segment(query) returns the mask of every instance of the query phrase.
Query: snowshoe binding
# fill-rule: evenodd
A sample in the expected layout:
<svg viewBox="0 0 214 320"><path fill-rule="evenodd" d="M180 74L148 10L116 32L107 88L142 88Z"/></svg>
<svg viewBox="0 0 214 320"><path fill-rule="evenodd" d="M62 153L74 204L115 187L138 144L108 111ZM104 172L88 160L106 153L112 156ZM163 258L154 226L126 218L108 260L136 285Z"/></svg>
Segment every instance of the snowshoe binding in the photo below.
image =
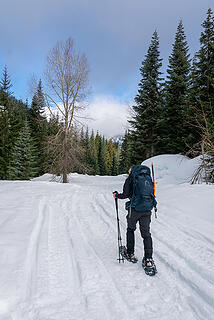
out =
<svg viewBox="0 0 214 320"><path fill-rule="evenodd" d="M120 253L122 257L128 261L133 263L137 263L138 261L138 260L135 256L134 254L129 254L128 255L127 250L125 246L120 246Z"/></svg>
<svg viewBox="0 0 214 320"><path fill-rule="evenodd" d="M157 272L157 270L154 262L152 258L148 259L150 258L146 258L144 257L142 261L142 267L143 267L146 274L150 276L154 276Z"/></svg>

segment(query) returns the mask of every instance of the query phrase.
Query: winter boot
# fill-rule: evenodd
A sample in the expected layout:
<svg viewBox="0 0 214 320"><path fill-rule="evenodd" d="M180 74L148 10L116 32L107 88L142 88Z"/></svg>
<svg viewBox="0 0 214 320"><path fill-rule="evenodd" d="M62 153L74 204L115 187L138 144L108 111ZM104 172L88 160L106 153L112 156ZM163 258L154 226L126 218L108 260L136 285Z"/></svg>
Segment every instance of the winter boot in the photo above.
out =
<svg viewBox="0 0 214 320"><path fill-rule="evenodd" d="M120 253L122 256L124 258L128 261L133 263L137 263L138 259L135 257L134 253L129 254L128 252L127 254L127 250L125 246L121 246L120 249Z"/></svg>
<svg viewBox="0 0 214 320"><path fill-rule="evenodd" d="M146 274L152 276L154 276L157 272L157 270L153 259L151 258L146 258L144 257L142 261L142 267L143 267Z"/></svg>

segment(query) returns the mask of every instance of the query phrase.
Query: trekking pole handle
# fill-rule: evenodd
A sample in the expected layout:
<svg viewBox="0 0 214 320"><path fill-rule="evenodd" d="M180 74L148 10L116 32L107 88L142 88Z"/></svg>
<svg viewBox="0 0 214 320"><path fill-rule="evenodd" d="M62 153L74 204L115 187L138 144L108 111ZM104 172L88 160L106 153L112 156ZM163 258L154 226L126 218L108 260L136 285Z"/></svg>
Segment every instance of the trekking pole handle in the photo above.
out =
<svg viewBox="0 0 214 320"><path fill-rule="evenodd" d="M115 193L115 199L118 198L118 191L114 191L113 194L114 195Z"/></svg>

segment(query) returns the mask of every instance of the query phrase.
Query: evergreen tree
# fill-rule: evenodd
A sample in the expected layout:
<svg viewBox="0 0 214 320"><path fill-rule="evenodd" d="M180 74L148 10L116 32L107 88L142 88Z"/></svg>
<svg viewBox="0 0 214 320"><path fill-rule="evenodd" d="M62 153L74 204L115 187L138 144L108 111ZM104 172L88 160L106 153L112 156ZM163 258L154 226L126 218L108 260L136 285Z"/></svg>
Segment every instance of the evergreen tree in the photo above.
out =
<svg viewBox="0 0 214 320"><path fill-rule="evenodd" d="M5 122L7 118L5 116L3 109L3 108L0 104L0 179L6 179L7 169L7 152L6 146L7 134L7 130L5 130L7 127Z"/></svg>
<svg viewBox="0 0 214 320"><path fill-rule="evenodd" d="M90 152L89 155L89 159L88 163L91 168L91 171L93 175L99 174L98 158L96 145L95 141L94 132L93 129L89 140L89 148Z"/></svg>
<svg viewBox="0 0 214 320"><path fill-rule="evenodd" d="M105 138L100 135L98 131L97 132L95 139L95 144L97 157L97 161L98 165L97 174L101 175L105 175L107 173L106 156L106 149Z"/></svg>
<svg viewBox="0 0 214 320"><path fill-rule="evenodd" d="M47 122L46 118L44 114L45 110L45 102L44 95L42 89L42 84L41 80L40 80L37 87L37 90L34 96L33 95L32 103L31 107L29 111L29 119L32 136L33 137L36 144L36 146L38 150L38 159L39 175L44 174L45 172L45 142L47 135Z"/></svg>
<svg viewBox="0 0 214 320"><path fill-rule="evenodd" d="M212 10L209 7L207 14L207 18L202 24L203 30L201 34L200 41L201 46L199 51L196 54L194 58L192 70L192 92L191 96L192 100L193 110L194 113L201 114L198 111L203 109L207 117L207 120L211 126L214 121L214 19Z"/></svg>
<svg viewBox="0 0 214 320"><path fill-rule="evenodd" d="M25 121L25 124L23 128L20 132L19 136L16 143L15 143L11 158L8 175L9 179L14 180L27 180L35 176L36 176L38 169L36 166L36 157L37 159L36 148L34 142L30 134L30 131L29 126L27 121Z"/></svg>
<svg viewBox="0 0 214 320"><path fill-rule="evenodd" d="M85 135L83 127L82 126L80 133L80 144L84 149L85 145Z"/></svg>
<svg viewBox="0 0 214 320"><path fill-rule="evenodd" d="M107 171L106 158L106 147L105 138L100 136L99 142L98 155L98 162L100 175L106 175Z"/></svg>
<svg viewBox="0 0 214 320"><path fill-rule="evenodd" d="M57 161L55 159L56 157L56 152L58 152L57 148L53 148L55 149L54 152L48 143L45 143L44 145L45 157L45 161L44 170L54 174L59 175L61 174L60 169L62 169L57 167L53 164ZM52 141L60 131L61 126L58 115L51 115L48 121L47 122L47 141ZM62 143L62 141L59 142Z"/></svg>
<svg viewBox="0 0 214 320"><path fill-rule="evenodd" d="M162 65L159 50L159 41L157 32L155 31L152 37L150 46L140 69L140 71L142 78L139 84L138 94L136 95L135 100L136 105L133 107L134 115L133 120L129 121L133 129L132 132L132 153L136 163L137 162L155 155L159 152L159 143L160 139L159 134L159 125L158 123L160 115L161 103L161 81L160 74L161 76L160 68Z"/></svg>
<svg viewBox="0 0 214 320"><path fill-rule="evenodd" d="M130 133L127 131L125 134L123 142L121 148L121 150L119 162L119 169L118 169L120 174L125 173L127 173L129 168L131 167L132 163L131 161L132 159L131 142Z"/></svg>
<svg viewBox="0 0 214 320"><path fill-rule="evenodd" d="M2 77L0 81L0 136L0 179L6 179L7 177L8 166L10 155L12 144L11 146L10 136L10 132L12 129L10 123L11 112L10 107L10 97L12 93L10 90L12 86L10 78L8 74L7 67L5 66Z"/></svg>
<svg viewBox="0 0 214 320"><path fill-rule="evenodd" d="M56 115L51 115L49 120L47 122L47 136L56 135L59 130L59 129L61 126L58 115L54 116Z"/></svg>
<svg viewBox="0 0 214 320"><path fill-rule="evenodd" d="M187 149L186 142L190 133L190 128L185 125L187 114L187 97L189 86L190 63L187 42L182 21L180 21L176 33L171 56L169 58L169 65L167 71L167 80L165 84L165 104L163 109L162 120L161 124L163 129L161 137L162 143L162 151L166 153L178 153L183 152Z"/></svg>
<svg viewBox="0 0 214 320"><path fill-rule="evenodd" d="M92 169L89 164L90 162L90 152L89 139L89 135L88 126L85 132L84 131L83 126L80 133L80 146L82 150L81 151L81 155L82 169L81 173L90 173Z"/></svg>
<svg viewBox="0 0 214 320"><path fill-rule="evenodd" d="M114 146L112 142L112 140L109 140L106 147L106 158L107 170L107 174L110 175L112 174L113 157L114 153Z"/></svg>
<svg viewBox="0 0 214 320"><path fill-rule="evenodd" d="M90 153L89 138L89 133L88 126L85 133L84 146L85 144L85 164L88 165L90 157Z"/></svg>
<svg viewBox="0 0 214 320"><path fill-rule="evenodd" d="M80 157L80 161L82 165L79 171L77 172L82 173L86 173L86 150L85 139L85 135L83 127L82 126L80 133L79 142L81 154Z"/></svg>
<svg viewBox="0 0 214 320"><path fill-rule="evenodd" d="M112 176L116 176L118 173L118 159L117 152L117 148L115 148L113 153L112 166L111 174Z"/></svg>
<svg viewBox="0 0 214 320"><path fill-rule="evenodd" d="M9 98L11 97L12 93L10 90L12 86L12 85L9 74L8 73L7 66L5 66L3 72L2 77L0 81L0 99L1 105L2 105L4 110L8 110L9 108L10 101Z"/></svg>
<svg viewBox="0 0 214 320"><path fill-rule="evenodd" d="M207 16L206 20L201 24L204 29L201 34L200 41L201 46L199 51L195 54L194 65L193 75L194 73L193 82L193 86L196 90L195 89L196 98L203 102L211 102L213 106L214 94L214 88L213 84L214 74L214 21L212 9L208 9Z"/></svg>
<svg viewBox="0 0 214 320"><path fill-rule="evenodd" d="M195 55L193 60L191 78L191 87L189 99L189 103L191 106L190 116L192 117L192 122L195 127L194 142L192 150L193 150L193 155L202 153L201 146L205 144L206 145L208 140L214 145L214 140L210 137L214 137L214 19L212 10L209 7L206 19L202 24L203 30L200 39L200 49ZM209 154L210 146L204 150Z"/></svg>

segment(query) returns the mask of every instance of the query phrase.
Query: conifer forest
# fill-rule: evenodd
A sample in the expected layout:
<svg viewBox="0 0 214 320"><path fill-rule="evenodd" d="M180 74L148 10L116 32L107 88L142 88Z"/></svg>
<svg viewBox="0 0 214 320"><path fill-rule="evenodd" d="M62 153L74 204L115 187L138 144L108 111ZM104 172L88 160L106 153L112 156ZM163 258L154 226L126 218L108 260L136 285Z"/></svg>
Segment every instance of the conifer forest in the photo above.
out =
<svg viewBox="0 0 214 320"><path fill-rule="evenodd" d="M96 175L114 175L126 173L131 165L137 164L150 157L162 154L183 154L192 157L204 154L204 164L207 168L208 180L214 183L214 14L209 8L201 27L200 46L195 54L191 55L185 33L185 28L181 20L178 25L168 62L167 70L162 70L162 61L159 42L158 30L153 33L146 55L142 59L140 70L140 80L132 108L132 117L129 121L129 128L126 132L121 145L113 139L108 139L104 136L74 121L73 114L78 111L79 101L85 99L85 93L79 91L79 86L77 86L78 99L66 105L63 119L59 112L47 112L53 105L57 104L56 100L46 88L46 80L41 78L35 87L32 101L23 101L16 98L12 91L16 83L12 83L10 74L14 71L8 66L4 66L4 62L0 61L1 72L0 87L0 180L27 180L48 172L58 176L72 172ZM49 68L46 74L49 81L53 85L53 68L54 53L65 48L60 44L49 58ZM85 80L82 87L85 88L87 73L87 65L83 56L78 62ZM72 48L72 43L70 39L67 43ZM56 90L57 86L52 85L52 89Z"/></svg>

